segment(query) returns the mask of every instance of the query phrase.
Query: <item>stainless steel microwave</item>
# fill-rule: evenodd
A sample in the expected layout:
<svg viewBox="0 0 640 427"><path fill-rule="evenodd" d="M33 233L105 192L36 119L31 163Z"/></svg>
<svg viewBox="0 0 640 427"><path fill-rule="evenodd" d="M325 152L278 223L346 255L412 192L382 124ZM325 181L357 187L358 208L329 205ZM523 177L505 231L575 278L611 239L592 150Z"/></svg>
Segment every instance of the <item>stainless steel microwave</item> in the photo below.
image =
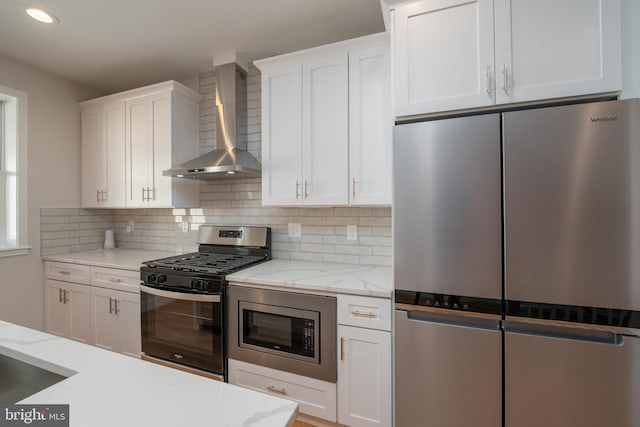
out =
<svg viewBox="0 0 640 427"><path fill-rule="evenodd" d="M336 383L337 374L336 359L336 330L337 326L335 297L323 296L236 286L229 286L227 295L228 299L229 324L229 358Z"/></svg>

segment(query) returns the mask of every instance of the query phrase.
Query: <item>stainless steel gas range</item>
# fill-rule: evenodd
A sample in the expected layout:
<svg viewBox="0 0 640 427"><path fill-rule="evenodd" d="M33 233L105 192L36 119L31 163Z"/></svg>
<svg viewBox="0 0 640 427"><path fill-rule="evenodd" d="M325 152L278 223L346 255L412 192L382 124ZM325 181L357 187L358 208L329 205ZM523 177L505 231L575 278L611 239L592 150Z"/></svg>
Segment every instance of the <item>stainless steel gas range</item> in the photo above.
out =
<svg viewBox="0 0 640 427"><path fill-rule="evenodd" d="M141 318L143 359L176 365L222 379L226 379L225 307L226 275L271 258L271 233L269 227L253 227L200 225L198 238L199 248L198 252L143 262L141 269Z"/></svg>

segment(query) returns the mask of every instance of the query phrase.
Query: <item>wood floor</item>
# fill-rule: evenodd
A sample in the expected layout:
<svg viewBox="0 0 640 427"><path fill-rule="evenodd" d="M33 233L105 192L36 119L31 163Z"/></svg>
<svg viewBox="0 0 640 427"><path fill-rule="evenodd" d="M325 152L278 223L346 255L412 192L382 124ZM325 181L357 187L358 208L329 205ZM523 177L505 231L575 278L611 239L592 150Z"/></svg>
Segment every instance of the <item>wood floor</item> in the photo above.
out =
<svg viewBox="0 0 640 427"><path fill-rule="evenodd" d="M298 420L294 423L293 427L314 427L311 425Z"/></svg>

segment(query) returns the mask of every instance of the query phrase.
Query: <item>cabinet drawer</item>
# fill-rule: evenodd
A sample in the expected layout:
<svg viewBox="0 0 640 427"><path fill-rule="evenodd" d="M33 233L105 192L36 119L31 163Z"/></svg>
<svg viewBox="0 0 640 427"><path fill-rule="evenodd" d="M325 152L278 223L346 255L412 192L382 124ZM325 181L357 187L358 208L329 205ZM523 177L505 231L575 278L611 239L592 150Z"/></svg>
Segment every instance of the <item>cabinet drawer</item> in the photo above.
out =
<svg viewBox="0 0 640 427"><path fill-rule="evenodd" d="M337 300L338 302L338 324L390 331L391 329L391 300L381 298L365 297L346 295L339 295Z"/></svg>
<svg viewBox="0 0 640 427"><path fill-rule="evenodd" d="M45 264L45 277L47 278L70 282L85 284L90 284L90 267L85 265L47 261Z"/></svg>
<svg viewBox="0 0 640 427"><path fill-rule="evenodd" d="M247 363L235 360L229 359L228 363L229 371L229 383L296 401L299 405L299 412L334 422L336 421L336 384Z"/></svg>
<svg viewBox="0 0 640 427"><path fill-rule="evenodd" d="M91 267L91 285L106 288L130 292L139 292L140 276L139 271L126 270L98 267Z"/></svg>

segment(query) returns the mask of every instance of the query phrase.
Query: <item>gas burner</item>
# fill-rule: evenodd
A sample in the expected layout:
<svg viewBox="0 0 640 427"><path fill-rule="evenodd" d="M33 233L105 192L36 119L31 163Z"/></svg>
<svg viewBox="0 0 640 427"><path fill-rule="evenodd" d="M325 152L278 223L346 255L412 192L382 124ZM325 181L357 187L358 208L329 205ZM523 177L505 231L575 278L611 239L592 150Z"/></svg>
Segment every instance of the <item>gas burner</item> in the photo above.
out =
<svg viewBox="0 0 640 427"><path fill-rule="evenodd" d="M207 252L196 252L187 254L164 258L144 263L149 267L154 268L167 268L172 270L204 273L227 274L241 267L255 263L265 259L264 257L257 256Z"/></svg>

